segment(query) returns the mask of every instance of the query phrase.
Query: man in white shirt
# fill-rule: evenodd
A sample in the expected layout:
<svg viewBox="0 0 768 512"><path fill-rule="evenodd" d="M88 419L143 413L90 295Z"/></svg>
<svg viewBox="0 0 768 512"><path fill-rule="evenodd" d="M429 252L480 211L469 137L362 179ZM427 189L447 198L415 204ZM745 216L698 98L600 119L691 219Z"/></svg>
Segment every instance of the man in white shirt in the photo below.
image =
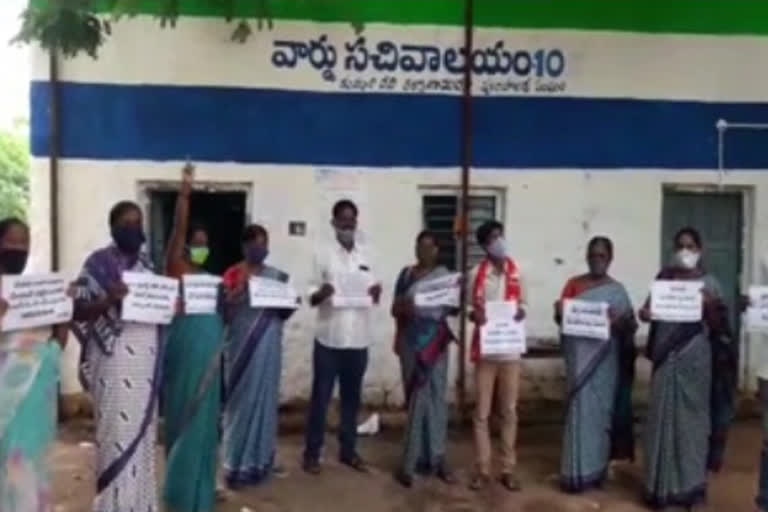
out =
<svg viewBox="0 0 768 512"><path fill-rule="evenodd" d="M308 417L303 467L309 474L321 473L320 458L323 445L327 411L337 377L339 381L341 405L341 419L339 431L340 461L358 471L367 472L367 466L356 450L357 430L357 418L361 401L362 384L368 361L368 347L371 341L369 307L339 307L333 303L333 297L340 291L336 289L342 281L349 287L355 283L363 288L361 293L370 295L372 304L378 304L382 286L375 280L367 254L355 241L357 226L358 208L352 201L342 200L334 204L332 224L336 236L332 243L318 248L315 254L310 304L318 309L313 359L313 379L311 400Z"/></svg>

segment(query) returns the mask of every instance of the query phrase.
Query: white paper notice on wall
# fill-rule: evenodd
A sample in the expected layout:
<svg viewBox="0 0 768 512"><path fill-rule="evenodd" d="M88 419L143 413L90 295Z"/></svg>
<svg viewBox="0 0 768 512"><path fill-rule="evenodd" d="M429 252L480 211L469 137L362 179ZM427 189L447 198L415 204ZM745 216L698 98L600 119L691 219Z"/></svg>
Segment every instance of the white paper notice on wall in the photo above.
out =
<svg viewBox="0 0 768 512"><path fill-rule="evenodd" d="M185 314L211 314L216 313L219 290L221 279L220 277L208 274L186 274L182 276L184 307Z"/></svg>
<svg viewBox="0 0 768 512"><path fill-rule="evenodd" d="M657 280L651 286L651 318L656 321L690 323L701 321L702 317L703 296L702 291L705 284L701 281L669 280Z"/></svg>
<svg viewBox="0 0 768 512"><path fill-rule="evenodd" d="M747 326L750 331L757 332L768 332L768 286L750 286L748 291L749 303L746 313Z"/></svg>
<svg viewBox="0 0 768 512"><path fill-rule="evenodd" d="M373 306L373 300L369 293L369 289L374 283L372 276L369 272L360 271L354 272L339 273L334 277L334 293L331 297L331 303L334 308L369 308Z"/></svg>
<svg viewBox="0 0 768 512"><path fill-rule="evenodd" d="M291 284L273 279L255 276L249 280L249 285L250 307L256 308L297 309L299 304L298 294Z"/></svg>
<svg viewBox="0 0 768 512"><path fill-rule="evenodd" d="M414 304L418 307L459 307L460 283L461 274L457 273L453 273L448 275L426 281L418 284L416 288L416 293L414 297Z"/></svg>
<svg viewBox="0 0 768 512"><path fill-rule="evenodd" d="M571 336L587 338L598 340L608 340L610 337L610 321L608 313L609 305L605 302L596 302L573 299L565 299L563 303L562 326L562 333L567 336Z"/></svg>
<svg viewBox="0 0 768 512"><path fill-rule="evenodd" d="M519 322L515 320L517 313L517 303L513 301L488 301L485 308L486 324L481 327L480 338L480 351L483 356L506 355L519 355L525 353L527 349L525 326L524 320Z"/></svg>
<svg viewBox="0 0 768 512"><path fill-rule="evenodd" d="M176 279L143 272L123 272L122 279L129 291L122 303L122 320L148 324L166 325L171 323L176 312L176 306L179 295L179 281Z"/></svg>
<svg viewBox="0 0 768 512"><path fill-rule="evenodd" d="M67 294L69 283L61 274L32 274L30 275L4 275L0 280L0 295L8 304L8 309L2 319L2 331L11 331L58 324L71 320L73 309L73 301Z"/></svg>

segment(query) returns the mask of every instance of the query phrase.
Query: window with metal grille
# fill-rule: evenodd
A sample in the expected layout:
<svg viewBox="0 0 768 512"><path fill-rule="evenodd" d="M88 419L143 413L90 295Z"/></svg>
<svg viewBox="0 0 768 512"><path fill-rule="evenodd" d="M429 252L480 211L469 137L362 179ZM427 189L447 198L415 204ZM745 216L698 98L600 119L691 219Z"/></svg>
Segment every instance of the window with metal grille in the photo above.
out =
<svg viewBox="0 0 768 512"><path fill-rule="evenodd" d="M430 194L424 195L422 200L423 214L423 223L425 228L435 233L439 240L441 248L440 263L452 270L458 270L460 259L460 241L454 236L454 223L459 211L459 204L460 198L458 193L446 193L444 194ZM497 197L493 195L471 195L469 199L468 218L469 231L468 236L468 256L470 268L482 259L483 251L476 242L474 233L476 229L482 222L497 218Z"/></svg>

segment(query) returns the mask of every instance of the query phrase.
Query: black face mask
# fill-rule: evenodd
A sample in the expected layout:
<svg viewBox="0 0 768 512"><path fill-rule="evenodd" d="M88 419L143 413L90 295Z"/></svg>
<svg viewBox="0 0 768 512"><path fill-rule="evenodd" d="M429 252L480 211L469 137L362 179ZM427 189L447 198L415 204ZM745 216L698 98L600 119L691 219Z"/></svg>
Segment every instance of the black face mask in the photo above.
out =
<svg viewBox="0 0 768 512"><path fill-rule="evenodd" d="M23 271L26 265L28 257L28 251L17 249L2 249L0 252L0 268L2 268L3 272L9 274L21 274Z"/></svg>
<svg viewBox="0 0 768 512"><path fill-rule="evenodd" d="M143 230L139 227L131 226L114 226L111 231L112 237L118 248L123 252L129 254L137 254L146 240Z"/></svg>

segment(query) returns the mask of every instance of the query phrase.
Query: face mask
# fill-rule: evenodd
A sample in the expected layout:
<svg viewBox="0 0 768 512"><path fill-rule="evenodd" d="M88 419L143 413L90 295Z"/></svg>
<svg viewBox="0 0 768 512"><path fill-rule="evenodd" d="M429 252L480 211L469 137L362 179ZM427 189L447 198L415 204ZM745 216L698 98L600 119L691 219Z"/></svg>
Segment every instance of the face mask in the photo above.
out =
<svg viewBox="0 0 768 512"><path fill-rule="evenodd" d="M677 262L684 268L688 269L692 269L696 267L698 263L701 255L697 252L686 249L683 249L677 252L676 257Z"/></svg>
<svg viewBox="0 0 768 512"><path fill-rule="evenodd" d="M350 244L354 242L355 238L355 229L346 229L336 228L336 234L337 238L341 243L346 244Z"/></svg>
<svg viewBox="0 0 768 512"><path fill-rule="evenodd" d="M197 266L201 266L207 261L209 254L209 248L205 246L195 246L189 248L189 256L190 262Z"/></svg>
<svg viewBox="0 0 768 512"><path fill-rule="evenodd" d="M5 274L21 274L23 271L26 265L28 257L28 251L17 249L4 249L0 251L0 266Z"/></svg>
<svg viewBox="0 0 768 512"><path fill-rule="evenodd" d="M507 253L505 244L503 238L497 238L487 247L487 251L490 257L494 259L501 260L506 258Z"/></svg>
<svg viewBox="0 0 768 512"><path fill-rule="evenodd" d="M259 246L252 246L247 248L246 253L246 259L249 264L256 265L261 265L266 258L268 254L268 250L266 248Z"/></svg>
<svg viewBox="0 0 768 512"><path fill-rule="evenodd" d="M116 226L112 228L112 238L119 249L124 252L130 254L136 254L140 249L146 240L143 230L139 227L129 226Z"/></svg>

